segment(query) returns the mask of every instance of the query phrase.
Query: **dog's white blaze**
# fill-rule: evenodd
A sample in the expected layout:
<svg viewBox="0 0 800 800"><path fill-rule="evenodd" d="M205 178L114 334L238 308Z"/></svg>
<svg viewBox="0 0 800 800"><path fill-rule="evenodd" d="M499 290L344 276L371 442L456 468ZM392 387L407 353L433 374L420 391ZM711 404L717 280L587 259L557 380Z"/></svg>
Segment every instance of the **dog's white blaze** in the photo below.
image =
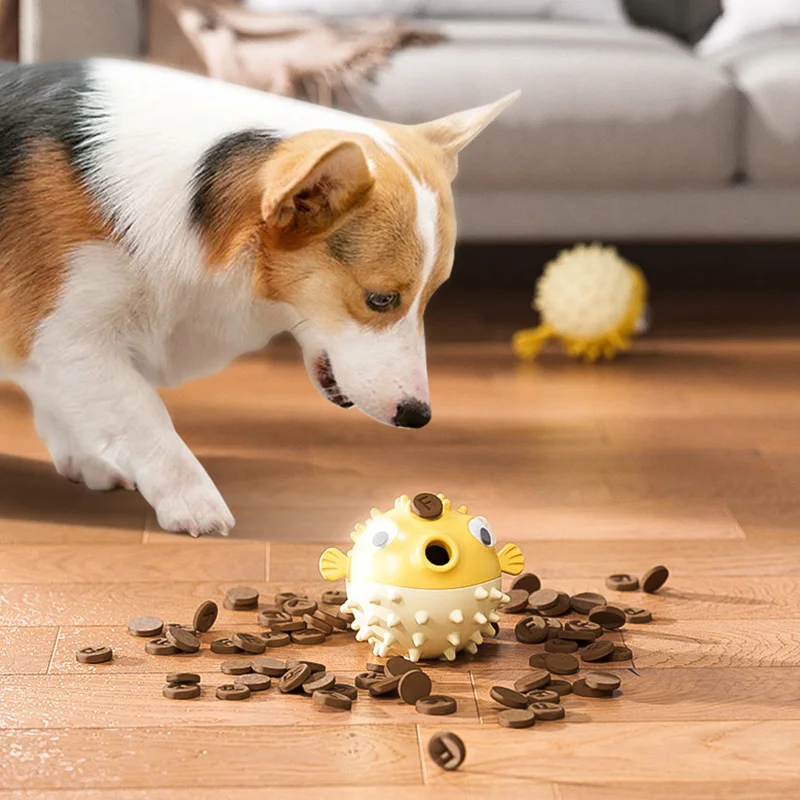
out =
<svg viewBox="0 0 800 800"><path fill-rule="evenodd" d="M433 271L436 262L438 246L437 237L438 200L435 192L412 178L412 183L415 190L417 206L416 225L423 247L423 253L420 283L420 288L408 313L416 318L422 295Z"/></svg>

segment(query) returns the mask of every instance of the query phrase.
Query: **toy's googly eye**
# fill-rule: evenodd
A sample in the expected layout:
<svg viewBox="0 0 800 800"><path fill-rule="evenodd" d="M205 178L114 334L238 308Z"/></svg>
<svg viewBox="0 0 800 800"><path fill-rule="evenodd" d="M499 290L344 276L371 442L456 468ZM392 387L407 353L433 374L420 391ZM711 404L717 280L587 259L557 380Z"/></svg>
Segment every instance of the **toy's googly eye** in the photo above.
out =
<svg viewBox="0 0 800 800"><path fill-rule="evenodd" d="M398 532L398 528L390 519L380 518L371 522L363 534L371 546L376 549L381 549L387 546L396 536Z"/></svg>
<svg viewBox="0 0 800 800"><path fill-rule="evenodd" d="M486 519L482 517L474 517L468 524L469 531L477 541L488 547L493 547L496 543L496 537L491 527Z"/></svg>

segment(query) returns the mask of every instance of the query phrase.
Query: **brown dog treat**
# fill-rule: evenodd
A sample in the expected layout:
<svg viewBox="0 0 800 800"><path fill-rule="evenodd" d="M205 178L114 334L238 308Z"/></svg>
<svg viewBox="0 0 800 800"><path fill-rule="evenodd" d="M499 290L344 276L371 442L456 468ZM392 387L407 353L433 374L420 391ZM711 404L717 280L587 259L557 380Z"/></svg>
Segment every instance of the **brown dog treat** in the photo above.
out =
<svg viewBox="0 0 800 800"><path fill-rule="evenodd" d="M274 594L273 600L274 604L277 608L282 609L284 603L288 600L294 597L298 597L298 593L287 591L286 592L282 592Z"/></svg>
<svg viewBox="0 0 800 800"><path fill-rule="evenodd" d="M546 669L546 661L547 653L537 653L529 656L529 665L536 669Z"/></svg>
<svg viewBox="0 0 800 800"><path fill-rule="evenodd" d="M601 594L590 592L584 592L570 597L570 608L577 613L587 615L595 606L606 605L606 599Z"/></svg>
<svg viewBox="0 0 800 800"><path fill-rule="evenodd" d="M384 673L390 677L399 677L405 673L410 671L419 670L418 664L399 656L395 656L388 659L384 667Z"/></svg>
<svg viewBox="0 0 800 800"><path fill-rule="evenodd" d="M210 647L211 651L215 653L228 655L242 653L243 651L237 646L234 643L230 638L222 638L211 642Z"/></svg>
<svg viewBox="0 0 800 800"><path fill-rule="evenodd" d="M442 695L432 695L421 699L416 702L415 706L416 712L426 715L441 716L456 713L457 709L457 703L455 699L451 697Z"/></svg>
<svg viewBox="0 0 800 800"><path fill-rule="evenodd" d="M558 592L558 598L556 604L541 612L544 615L548 617L558 617L568 613L570 610L570 599L569 595L563 592Z"/></svg>
<svg viewBox="0 0 800 800"><path fill-rule="evenodd" d="M164 637L160 637L149 642L145 645L145 650L148 654L153 655L160 656L175 655L181 652L178 648L173 645L169 640Z"/></svg>
<svg viewBox="0 0 800 800"><path fill-rule="evenodd" d="M626 646L617 645L608 660L614 662L626 661L632 659L632 651Z"/></svg>
<svg viewBox="0 0 800 800"><path fill-rule="evenodd" d="M597 698L607 698L613 696L613 692L594 689L587 685L585 679L578 679L573 684L573 692L577 695L582 697Z"/></svg>
<svg viewBox="0 0 800 800"><path fill-rule="evenodd" d="M171 673L166 675L166 684L173 684L180 683L187 684L199 684L201 681L201 676L194 673Z"/></svg>
<svg viewBox="0 0 800 800"><path fill-rule="evenodd" d="M651 611L641 608L632 607L623 609L626 616L626 622L634 624L642 624L651 622L653 618Z"/></svg>
<svg viewBox="0 0 800 800"><path fill-rule="evenodd" d="M218 604L209 600L202 603L195 612L193 619L193 626L199 632L204 633L210 630L216 622L218 615Z"/></svg>
<svg viewBox="0 0 800 800"><path fill-rule="evenodd" d="M588 631L572 630L566 628L560 633L559 638L553 641L559 641L565 644L571 643L575 645L574 649L560 651L558 650L552 650L549 652L573 652L579 645L582 646L594 642L597 637L593 632Z"/></svg>
<svg viewBox="0 0 800 800"><path fill-rule="evenodd" d="M169 699L182 700L187 700L199 697L201 693L201 688L198 682L171 682L164 686L162 690L163 696Z"/></svg>
<svg viewBox="0 0 800 800"><path fill-rule="evenodd" d="M270 628L276 623L292 623L293 619L291 615L282 610L270 609L265 609L260 611L257 620L260 625Z"/></svg>
<svg viewBox="0 0 800 800"><path fill-rule="evenodd" d="M348 626L348 622L340 615L330 614L318 608L313 614L312 617L315 621L321 622L337 630L346 630Z"/></svg>
<svg viewBox="0 0 800 800"><path fill-rule="evenodd" d="M236 646L249 653L258 655L264 653L266 647L266 643L263 637L259 635L243 632L237 632L232 635L231 639Z"/></svg>
<svg viewBox="0 0 800 800"><path fill-rule="evenodd" d="M498 722L501 726L509 728L525 728L532 727L535 723L536 718L533 712L529 710L509 709L498 713Z"/></svg>
<svg viewBox="0 0 800 800"><path fill-rule="evenodd" d="M307 630L295 631L290 634L292 641L297 644L308 645L322 644L326 641L326 636L322 631L313 629L305 629Z"/></svg>
<svg viewBox="0 0 800 800"><path fill-rule="evenodd" d="M590 621L600 625L605 629L616 629L623 626L626 621L625 613L618 607L606 605L597 607L590 612L589 617Z"/></svg>
<svg viewBox="0 0 800 800"><path fill-rule="evenodd" d="M369 692L372 697L380 697L396 693L399 686L400 678L398 677L383 678L383 679L372 684L369 688Z"/></svg>
<svg viewBox="0 0 800 800"><path fill-rule="evenodd" d="M324 691L331 690L336 682L336 677L332 673L326 672L320 673L311 673L302 686L303 691L308 694L313 694L316 690Z"/></svg>
<svg viewBox="0 0 800 800"><path fill-rule="evenodd" d="M386 679L384 673L377 673L369 671L357 675L355 679L355 684L358 688L368 690L371 686Z"/></svg>
<svg viewBox="0 0 800 800"><path fill-rule="evenodd" d="M251 695L250 689L246 686L239 684L225 684L220 686L216 690L216 697L221 700L234 701L238 701L248 699Z"/></svg>
<svg viewBox="0 0 800 800"><path fill-rule="evenodd" d="M591 633L595 639L603 635L603 628L599 624L586 620L568 620L564 627L565 631L581 631Z"/></svg>
<svg viewBox="0 0 800 800"><path fill-rule="evenodd" d="M276 648L286 646L291 643L291 636L287 633L272 631L261 635L261 637L267 648Z"/></svg>
<svg viewBox="0 0 800 800"><path fill-rule="evenodd" d="M630 591L636 591L640 586L638 577L624 573L608 575L605 582L606 587L612 590L621 592Z"/></svg>
<svg viewBox="0 0 800 800"><path fill-rule="evenodd" d="M247 674L242 674L236 677L235 681L235 685L239 685L246 686L252 692L258 692L268 690L271 686L272 681L271 677L260 674L251 673Z"/></svg>
<svg viewBox="0 0 800 800"><path fill-rule="evenodd" d="M553 679L547 688L555 692L562 697L572 693L572 684L565 680Z"/></svg>
<svg viewBox="0 0 800 800"><path fill-rule="evenodd" d="M151 638L160 636L163 630L164 625L163 620L157 617L140 616L129 621L128 626L129 631L133 636Z"/></svg>
<svg viewBox="0 0 800 800"><path fill-rule="evenodd" d="M243 675L252 672L252 662L245 660L228 660L220 664L220 669L224 674L233 675Z"/></svg>
<svg viewBox="0 0 800 800"><path fill-rule="evenodd" d="M327 636L332 634L334 629L333 626L313 615L307 614L303 614L302 620L306 623L308 630L318 630Z"/></svg>
<svg viewBox="0 0 800 800"><path fill-rule="evenodd" d="M232 588L226 591L225 599L236 608L241 609L252 608L258 604L259 592L251 587L246 587L241 586Z"/></svg>
<svg viewBox="0 0 800 800"><path fill-rule="evenodd" d="M369 661L366 665L366 671L380 674L384 674L385 670L384 669L384 665L376 663L369 663Z"/></svg>
<svg viewBox="0 0 800 800"><path fill-rule="evenodd" d="M166 637L169 641L173 645L183 652L190 653L198 652L200 648L200 642L198 638L187 630L176 625L170 625L166 631Z"/></svg>
<svg viewBox="0 0 800 800"><path fill-rule="evenodd" d="M605 672L588 672L583 679L589 688L602 691L612 692L619 688L621 684L621 680L616 674Z"/></svg>
<svg viewBox="0 0 800 800"><path fill-rule="evenodd" d="M289 669L293 668L299 664L304 664L308 666L312 674L324 672L328 670L324 664L304 659L296 659L294 660L288 660L287 665Z"/></svg>
<svg viewBox="0 0 800 800"><path fill-rule="evenodd" d="M89 664L96 664L110 661L113 657L113 653L112 649L106 646L90 646L83 648L76 652L76 658L80 663Z"/></svg>
<svg viewBox="0 0 800 800"><path fill-rule="evenodd" d="M530 691L525 693L529 704L537 702L550 703L560 703L560 694L551 688ZM553 681L547 686L552 686Z"/></svg>
<svg viewBox="0 0 800 800"><path fill-rule="evenodd" d="M540 589L530 594L528 601L529 606L534 609L543 613L555 606L559 601L559 592L552 589Z"/></svg>
<svg viewBox="0 0 800 800"><path fill-rule="evenodd" d="M551 721L564 718L565 714L564 708L560 703L546 702L535 702L530 704L529 708L534 714L537 721Z"/></svg>
<svg viewBox="0 0 800 800"><path fill-rule="evenodd" d="M642 589L647 593L652 593L656 592L662 587L669 577L669 571L665 566L659 565L648 571L642 579Z"/></svg>
<svg viewBox="0 0 800 800"><path fill-rule="evenodd" d="M187 632L196 637L197 637L198 631L191 625L175 623L170 623L165 625L165 629L174 628L182 630Z"/></svg>
<svg viewBox="0 0 800 800"><path fill-rule="evenodd" d="M464 762L466 755L466 749L464 743L456 734L449 732L438 732L431 737L428 746L428 753L435 764L446 771L454 771Z"/></svg>
<svg viewBox="0 0 800 800"><path fill-rule="evenodd" d="M570 641L560 638L546 641L544 647L545 650L549 653L575 653L578 649L578 645L576 641Z"/></svg>
<svg viewBox="0 0 800 800"><path fill-rule="evenodd" d="M581 659L585 662L591 662L602 661L608 659L614 651L614 644L608 640L600 640L589 645L582 650L580 654Z"/></svg>
<svg viewBox="0 0 800 800"><path fill-rule="evenodd" d="M289 599L283 605L283 610L288 613L293 617L301 617L307 614L311 616L317 609L317 603L309 598L297 596Z"/></svg>
<svg viewBox="0 0 800 800"><path fill-rule="evenodd" d="M353 701L358 700L358 691L355 686L336 682L330 691L341 694L343 694L348 697Z"/></svg>
<svg viewBox="0 0 800 800"><path fill-rule="evenodd" d="M424 697L430 696L432 686L432 682L428 675L420 670L413 670L405 673L400 677L398 687L398 693L403 702L409 705L415 705L418 700Z"/></svg>
<svg viewBox="0 0 800 800"><path fill-rule="evenodd" d="M559 638L564 628L563 624L560 620L551 618L546 618L547 628L547 638L552 639Z"/></svg>
<svg viewBox="0 0 800 800"><path fill-rule="evenodd" d="M284 660L265 657L253 659L252 664L253 671L259 674L266 675L272 677L280 677L286 673L289 668Z"/></svg>
<svg viewBox="0 0 800 800"><path fill-rule="evenodd" d="M311 674L311 668L306 664L302 663L298 663L287 671L281 678L279 684L279 689L281 693L287 693L292 692L301 687L303 683Z"/></svg>
<svg viewBox="0 0 800 800"><path fill-rule="evenodd" d="M313 693L312 698L315 703L333 709L350 711L352 707L352 699L345 694L333 691L326 691L318 690Z"/></svg>
<svg viewBox="0 0 800 800"><path fill-rule="evenodd" d="M515 638L520 642L526 644L539 644L547 639L548 628L546 620L539 616L527 616L516 623L514 631Z"/></svg>
<svg viewBox="0 0 800 800"><path fill-rule="evenodd" d="M516 690L501 686L493 686L490 691L490 697L497 702L510 708L516 708L520 709L527 708L530 701L527 696Z"/></svg>
<svg viewBox="0 0 800 800"><path fill-rule="evenodd" d="M517 691L522 693L546 687L551 682L551 676L547 669L535 669L530 672L522 675L514 682L514 687ZM553 656L547 655L548 663ZM572 658L572 656L566 656L564 657Z"/></svg>
<svg viewBox="0 0 800 800"><path fill-rule="evenodd" d="M339 606L343 605L347 600L347 595L345 590L325 590L322 595L322 602L325 604Z"/></svg>
<svg viewBox="0 0 800 800"><path fill-rule="evenodd" d="M568 654L548 654L545 660L547 670L553 673L561 675L565 675L577 673L580 667L578 660L575 656Z"/></svg>
<svg viewBox="0 0 800 800"><path fill-rule="evenodd" d="M511 590L521 590L526 591L529 595L534 592L538 591L541 587L541 582L538 576L532 573L522 573L513 580L510 586Z"/></svg>
<svg viewBox="0 0 800 800"><path fill-rule="evenodd" d="M517 589L509 591L510 601L501 607L500 611L504 613L521 613L527 611L528 603L529 593L523 590Z"/></svg>
<svg viewBox="0 0 800 800"><path fill-rule="evenodd" d="M411 505L412 510L418 517L428 520L434 520L440 518L443 512L443 504L440 498L436 495L432 493L419 493L413 499Z"/></svg>
<svg viewBox="0 0 800 800"><path fill-rule="evenodd" d="M272 623L271 630L275 632L291 633L303 631L308 627L302 619L293 619L290 622L278 621Z"/></svg>

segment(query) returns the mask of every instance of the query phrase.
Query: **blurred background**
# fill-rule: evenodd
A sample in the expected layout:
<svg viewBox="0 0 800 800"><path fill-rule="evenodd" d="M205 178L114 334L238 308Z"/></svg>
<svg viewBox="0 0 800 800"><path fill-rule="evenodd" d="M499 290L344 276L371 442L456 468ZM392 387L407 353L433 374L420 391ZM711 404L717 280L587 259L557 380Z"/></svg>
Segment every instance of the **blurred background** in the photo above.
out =
<svg viewBox="0 0 800 800"><path fill-rule="evenodd" d="M800 226L800 0L239 0L0 0L4 57L30 62L105 55L154 61L399 122L419 122L492 100L521 87L523 98L476 141L462 160L456 186L460 240L456 272L439 303L464 293L502 293L504 302L471 306L474 315L494 315L491 333L474 326L476 336L502 336L531 321L530 298L538 274L560 248L582 241L600 241L618 246L623 254L643 268L653 288L654 330L668 334L671 329L775 331L791 328L797 316Z"/></svg>

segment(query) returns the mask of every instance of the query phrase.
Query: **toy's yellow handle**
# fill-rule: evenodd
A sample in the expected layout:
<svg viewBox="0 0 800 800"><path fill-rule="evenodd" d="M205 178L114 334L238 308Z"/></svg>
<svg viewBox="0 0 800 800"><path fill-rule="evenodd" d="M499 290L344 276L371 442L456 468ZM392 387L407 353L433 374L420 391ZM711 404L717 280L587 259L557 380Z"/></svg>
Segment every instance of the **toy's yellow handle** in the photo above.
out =
<svg viewBox="0 0 800 800"><path fill-rule="evenodd" d="M549 325L543 324L536 328L527 329L516 332L512 338L512 348L514 352L518 357L526 359L534 359L539 353L544 343L553 336L554 332Z"/></svg>

